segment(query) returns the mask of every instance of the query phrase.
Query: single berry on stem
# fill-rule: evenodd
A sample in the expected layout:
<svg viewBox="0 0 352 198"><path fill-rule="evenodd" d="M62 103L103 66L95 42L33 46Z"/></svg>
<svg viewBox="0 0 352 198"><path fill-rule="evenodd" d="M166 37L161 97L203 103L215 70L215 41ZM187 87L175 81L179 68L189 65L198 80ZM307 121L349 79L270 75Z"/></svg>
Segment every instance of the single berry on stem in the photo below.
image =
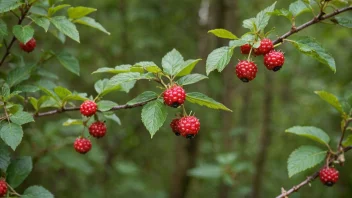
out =
<svg viewBox="0 0 352 198"><path fill-rule="evenodd" d="M256 74L258 70L256 64L253 62L245 60L241 60L243 61L239 61L239 62L236 66L236 74L238 78L244 82L248 82L252 80L256 77Z"/></svg>
<svg viewBox="0 0 352 198"><path fill-rule="evenodd" d="M74 147L76 151L82 154L84 154L90 151L92 146L91 141L89 139L82 137L78 137L75 141L74 143Z"/></svg>
<svg viewBox="0 0 352 198"><path fill-rule="evenodd" d="M178 124L180 119L176 118L175 120L174 118L170 124L170 126L173 132L176 136L180 136L179 127L178 129Z"/></svg>
<svg viewBox="0 0 352 198"><path fill-rule="evenodd" d="M278 51L272 50L264 56L264 64L268 70L272 70L276 72L276 71L280 70L283 65L285 60L284 55L282 52Z"/></svg>
<svg viewBox="0 0 352 198"><path fill-rule="evenodd" d="M185 99L186 99L186 95L185 91L181 86L175 85L165 90L163 94L164 103L169 106L176 108L184 103Z"/></svg>
<svg viewBox="0 0 352 198"><path fill-rule="evenodd" d="M100 121L97 121L93 123L89 126L89 132L93 137L97 138L101 138L101 137L105 136L107 129L105 123Z"/></svg>
<svg viewBox="0 0 352 198"><path fill-rule="evenodd" d="M191 139L195 137L200 129L200 123L199 119L194 116L185 116L181 118L180 117L178 124L178 129L180 133L182 136L188 138L186 139Z"/></svg>
<svg viewBox="0 0 352 198"><path fill-rule="evenodd" d="M260 45L258 48L254 49L255 56L256 55L264 55L270 52L273 48L274 47L272 41L270 39L266 38L265 38L261 40Z"/></svg>
<svg viewBox="0 0 352 198"><path fill-rule="evenodd" d="M7 193L7 189L8 189L6 181L4 179L0 179L0 197L4 197Z"/></svg>
<svg viewBox="0 0 352 198"><path fill-rule="evenodd" d="M335 168L331 167L326 167L322 169L321 169L319 173L319 177L322 183L327 186L332 186L338 181L339 177L339 173Z"/></svg>
<svg viewBox="0 0 352 198"><path fill-rule="evenodd" d="M94 101L88 100L85 101L81 104L80 109L81 114L88 117L94 115L96 113L97 109L97 105Z"/></svg>
<svg viewBox="0 0 352 198"><path fill-rule="evenodd" d="M240 49L242 54L249 54L251 49L251 45L247 44L243 45L240 47Z"/></svg>
<svg viewBox="0 0 352 198"><path fill-rule="evenodd" d="M32 38L26 43L25 44L20 42L19 44L21 49L26 52L29 53L33 51L35 49L36 45L36 40L33 38Z"/></svg>

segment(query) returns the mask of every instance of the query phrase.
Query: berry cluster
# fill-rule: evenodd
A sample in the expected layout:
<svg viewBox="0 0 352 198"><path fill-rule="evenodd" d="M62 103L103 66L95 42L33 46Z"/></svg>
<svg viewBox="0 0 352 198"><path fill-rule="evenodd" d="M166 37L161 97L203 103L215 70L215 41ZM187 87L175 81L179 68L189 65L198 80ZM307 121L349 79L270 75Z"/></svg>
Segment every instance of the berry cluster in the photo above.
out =
<svg viewBox="0 0 352 198"><path fill-rule="evenodd" d="M200 129L200 124L199 119L194 116L183 116L185 117L173 119L169 126L173 129L172 130L177 136L182 135L182 136L188 138L186 139L191 139L195 137Z"/></svg>
<svg viewBox="0 0 352 198"><path fill-rule="evenodd" d="M0 179L0 197L4 197L7 193L7 189L8 189L6 181L4 179Z"/></svg>
<svg viewBox="0 0 352 198"><path fill-rule="evenodd" d="M335 168L331 167L326 167L322 169L321 169L319 173L319 177L322 183L327 186L331 187L332 186L338 181L339 177L339 173Z"/></svg>
<svg viewBox="0 0 352 198"><path fill-rule="evenodd" d="M284 55L281 51L275 51L274 48L273 44L271 40L267 38L265 38L261 40L260 45L258 48L254 48L252 49L251 45L247 44L241 46L240 49L242 54L250 54L253 49L253 53L257 56L263 55L264 57L264 64L268 70L271 70L275 72L279 70L280 70L283 65L285 60ZM254 79L258 70L257 66L253 61L245 60L240 60L238 64L236 66L236 74L238 78L244 82L248 82Z"/></svg>

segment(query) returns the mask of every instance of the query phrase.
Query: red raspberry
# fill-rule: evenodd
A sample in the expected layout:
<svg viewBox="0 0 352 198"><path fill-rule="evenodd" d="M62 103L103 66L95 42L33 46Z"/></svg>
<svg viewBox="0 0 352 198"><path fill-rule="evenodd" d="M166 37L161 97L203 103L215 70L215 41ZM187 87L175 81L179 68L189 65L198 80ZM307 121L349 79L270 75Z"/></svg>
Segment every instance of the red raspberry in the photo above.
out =
<svg viewBox="0 0 352 198"><path fill-rule="evenodd" d="M242 54L249 54L251 49L251 45L247 44L243 45L240 47L240 49Z"/></svg>
<svg viewBox="0 0 352 198"><path fill-rule="evenodd" d="M321 181L324 185L328 186L332 186L337 182L339 177L339 173L336 169L331 167L326 167L328 168L322 168L324 169L320 170L319 175Z"/></svg>
<svg viewBox="0 0 352 198"><path fill-rule="evenodd" d="M36 45L36 40L33 38L32 38L26 43L25 44L20 42L19 44L21 49L24 51L29 52L27 53L31 52L35 49Z"/></svg>
<svg viewBox="0 0 352 198"><path fill-rule="evenodd" d="M8 189L6 181L4 179L0 179L0 197L4 197L7 193L7 187Z"/></svg>
<svg viewBox="0 0 352 198"><path fill-rule="evenodd" d="M254 53L257 55L264 55L270 52L273 48L273 44L271 40L267 38L265 38L261 40L260 45L257 49L254 50Z"/></svg>
<svg viewBox="0 0 352 198"><path fill-rule="evenodd" d="M178 125L180 119L176 118L175 120L174 118L170 124L170 126L172 130L175 134L177 136L181 135L180 134L179 130Z"/></svg>
<svg viewBox="0 0 352 198"><path fill-rule="evenodd" d="M74 147L76 151L82 154L84 154L91 150L92 145L90 140L86 138L80 137L76 139L74 143Z"/></svg>
<svg viewBox="0 0 352 198"><path fill-rule="evenodd" d="M164 91L163 95L164 101L165 104L172 107L176 108L184 103L186 97L185 90L180 86L176 85Z"/></svg>
<svg viewBox="0 0 352 198"><path fill-rule="evenodd" d="M236 73L237 77L243 81L244 82L248 82L252 80L256 77L256 74L258 70L256 65L254 62L243 60L245 61L240 61L236 66Z"/></svg>
<svg viewBox="0 0 352 198"><path fill-rule="evenodd" d="M196 136L197 134L200 129L200 124L199 119L198 119L194 116L186 116L179 119L178 126L178 127L180 134L188 139L190 139L194 138L195 134Z"/></svg>
<svg viewBox="0 0 352 198"><path fill-rule="evenodd" d="M97 104L93 101L88 100L86 101L85 101L81 104L80 109L81 114L88 117L94 115L96 113L97 109Z"/></svg>
<svg viewBox="0 0 352 198"><path fill-rule="evenodd" d="M282 52L273 50L271 52L267 53L264 57L264 64L268 70L272 70L276 72L277 71L281 69L282 65L283 65L285 60L284 55Z"/></svg>
<svg viewBox="0 0 352 198"><path fill-rule="evenodd" d="M89 127L89 132L92 136L96 138L100 138L104 136L105 135L107 130L106 126L104 122L97 121L97 122L92 123Z"/></svg>

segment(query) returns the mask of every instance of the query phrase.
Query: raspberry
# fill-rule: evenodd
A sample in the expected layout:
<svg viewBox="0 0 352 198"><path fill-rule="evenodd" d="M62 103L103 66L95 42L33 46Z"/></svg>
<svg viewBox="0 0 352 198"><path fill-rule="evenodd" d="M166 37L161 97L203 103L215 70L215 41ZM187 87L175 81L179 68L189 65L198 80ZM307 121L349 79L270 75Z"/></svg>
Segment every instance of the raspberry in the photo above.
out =
<svg viewBox="0 0 352 198"><path fill-rule="evenodd" d="M86 138L80 137L76 139L74 143L74 147L76 151L82 154L84 154L91 150L92 145L90 140Z"/></svg>
<svg viewBox="0 0 352 198"><path fill-rule="evenodd" d="M284 55L282 52L273 50L271 52L267 53L264 57L264 64L268 70L272 70L276 72L277 71L281 69L282 65L283 65L285 60Z"/></svg>
<svg viewBox="0 0 352 198"><path fill-rule="evenodd" d="M174 118L170 124L170 126L172 130L175 134L177 136L181 135L180 134L179 130L178 125L180 119L176 119L178 118L175 119Z"/></svg>
<svg viewBox="0 0 352 198"><path fill-rule="evenodd" d="M321 181L324 185L329 186L333 186L338 180L339 176L339 172L334 168L326 167L328 168L322 168L324 169L320 170L319 175Z"/></svg>
<svg viewBox="0 0 352 198"><path fill-rule="evenodd" d="M106 126L104 122L97 121L97 122L92 123L89 127L89 132L92 136L96 138L100 138L102 137L106 134L106 130L107 130Z"/></svg>
<svg viewBox="0 0 352 198"><path fill-rule="evenodd" d="M273 48L273 44L271 40L267 38L265 38L261 40L260 45L257 49L254 50L254 53L257 55L264 55L270 52Z"/></svg>
<svg viewBox="0 0 352 198"><path fill-rule="evenodd" d="M248 44L244 44L246 45L242 45L240 48L242 54L249 54L251 49L251 46Z"/></svg>
<svg viewBox="0 0 352 198"><path fill-rule="evenodd" d="M179 119L178 126L179 131L182 136L188 138L186 139L191 139L195 137L200 129L200 124L199 119L198 119L194 116L186 116Z"/></svg>
<svg viewBox="0 0 352 198"><path fill-rule="evenodd" d="M185 90L180 86L175 85L168 89L164 91L163 95L164 101L165 104L172 107L176 108L184 103L186 97Z"/></svg>
<svg viewBox="0 0 352 198"><path fill-rule="evenodd" d="M32 38L26 43L25 44L20 42L20 44L19 44L21 49L24 51L25 51L29 53L33 51L35 49L36 45L36 40L33 38Z"/></svg>
<svg viewBox="0 0 352 198"><path fill-rule="evenodd" d="M3 179L1 179L0 182L0 197L4 197L7 193L7 187L8 189L6 181Z"/></svg>
<svg viewBox="0 0 352 198"><path fill-rule="evenodd" d="M85 101L81 104L80 109L81 114L88 117L94 115L96 113L97 109L97 104L93 101L88 100L86 101Z"/></svg>
<svg viewBox="0 0 352 198"><path fill-rule="evenodd" d="M248 82L252 80L256 77L256 74L258 70L256 65L254 62L248 61L240 61L236 66L236 73L237 77L243 81L244 82Z"/></svg>

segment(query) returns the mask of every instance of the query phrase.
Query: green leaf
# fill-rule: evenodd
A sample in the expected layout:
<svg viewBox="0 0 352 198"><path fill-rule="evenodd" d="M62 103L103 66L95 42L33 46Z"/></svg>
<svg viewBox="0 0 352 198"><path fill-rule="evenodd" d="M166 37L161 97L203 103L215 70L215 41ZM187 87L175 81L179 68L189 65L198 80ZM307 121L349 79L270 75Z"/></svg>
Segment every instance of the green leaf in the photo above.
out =
<svg viewBox="0 0 352 198"><path fill-rule="evenodd" d="M205 95L201 93L196 92L186 93L186 100L192 103L199 104L199 105L209 107L207 108L218 109L227 111L231 111L232 113L232 110L231 110L222 104Z"/></svg>
<svg viewBox="0 0 352 198"><path fill-rule="evenodd" d="M6 172L8 165L9 167L10 161L11 160L10 153L8 147L4 144L0 144L0 171L2 171Z"/></svg>
<svg viewBox="0 0 352 198"><path fill-rule="evenodd" d="M289 11L283 8L284 9L277 10L279 9L274 10L273 12L269 12L268 14L276 16L283 16L291 21L292 19L292 13Z"/></svg>
<svg viewBox="0 0 352 198"><path fill-rule="evenodd" d="M175 74L173 75L178 76L184 76L190 74L198 62L202 60L201 59L197 59L195 60L191 59L186 61L182 64L177 66L174 71Z"/></svg>
<svg viewBox="0 0 352 198"><path fill-rule="evenodd" d="M51 16L62 9L67 8L65 7L70 7L70 5L68 4L62 4L54 7L50 7L48 10L48 14L49 18Z"/></svg>
<svg viewBox="0 0 352 198"><path fill-rule="evenodd" d="M216 179L221 177L222 175L222 170L220 166L219 165L205 164L200 166L199 166L192 169L188 171L188 175L194 177L198 178L211 179Z"/></svg>
<svg viewBox="0 0 352 198"><path fill-rule="evenodd" d="M211 33L220 38L231 39L238 39L238 37L234 35L234 34L229 31L225 29L212 29L214 30L209 30L208 33Z"/></svg>
<svg viewBox="0 0 352 198"><path fill-rule="evenodd" d="M334 72L336 72L336 67L334 58L329 54L327 53L325 49L321 47L319 43L314 39L309 37L301 37L300 39L295 41L291 40L287 40L291 43L301 52L306 55L310 56L314 58L320 62L330 67L330 69Z"/></svg>
<svg viewBox="0 0 352 198"><path fill-rule="evenodd" d="M146 79L151 79L149 78L151 77L146 74L141 75L140 73L136 72L131 72L127 73L123 73L116 75L109 80L107 85L105 89L106 89L104 94L106 94L114 90L120 89L126 92L127 92L134 87L135 83L137 80Z"/></svg>
<svg viewBox="0 0 352 198"><path fill-rule="evenodd" d="M77 23L91 27L99 30L109 35L110 35L110 32L109 32L99 23L95 21L95 19L88 17L83 17L81 18L76 20L73 22Z"/></svg>
<svg viewBox="0 0 352 198"><path fill-rule="evenodd" d="M121 125L121 121L117 115L112 112L104 112L103 114L106 119L109 119L115 122L120 125Z"/></svg>
<svg viewBox="0 0 352 198"><path fill-rule="evenodd" d="M7 177L6 179L8 183L12 188L16 188L17 187L25 180L32 170L32 158L29 156L23 156L25 157L21 157L14 159L16 160L12 160L7 170Z"/></svg>
<svg viewBox="0 0 352 198"><path fill-rule="evenodd" d="M67 36L74 40L78 42L80 42L79 35L79 33L75 25L70 20L63 16L58 16L56 17L50 18L50 20L58 30Z"/></svg>
<svg viewBox="0 0 352 198"><path fill-rule="evenodd" d="M7 11L13 10L17 8L22 5L22 2L18 0L0 0L0 13L9 12Z"/></svg>
<svg viewBox="0 0 352 198"><path fill-rule="evenodd" d="M64 51L57 55L56 56L57 60L58 59L62 66L64 66L66 69L75 74L78 76L79 76L80 71L80 67L79 62L74 56L67 52Z"/></svg>
<svg viewBox="0 0 352 198"><path fill-rule="evenodd" d="M54 99L56 99L54 100L58 102L58 105L61 101L57 94L54 92L53 91L41 86L38 87L42 90L40 91L42 91L46 94Z"/></svg>
<svg viewBox="0 0 352 198"><path fill-rule="evenodd" d="M22 127L16 124L12 123L3 122L1 123L0 124L0 135L3 141L8 145L14 150L15 150L22 140L23 134L23 132Z"/></svg>
<svg viewBox="0 0 352 198"><path fill-rule="evenodd" d="M10 116L10 118L11 122L12 122L18 125L22 125L30 122L34 122L33 115L27 112L21 111L19 111L14 114Z"/></svg>
<svg viewBox="0 0 352 198"><path fill-rule="evenodd" d="M257 27L256 26L256 18L249 18L251 19L247 19L243 21L243 25L241 25L245 28L249 29L253 32L256 31Z"/></svg>
<svg viewBox="0 0 352 198"><path fill-rule="evenodd" d="M56 88L55 86L54 91L60 99L63 99L67 97L68 96L72 95L72 92L65 88L60 86L57 87Z"/></svg>
<svg viewBox="0 0 352 198"><path fill-rule="evenodd" d="M33 68L34 68L34 65L30 65L32 66L17 67L9 72L8 76L6 81L9 86L12 87L15 85L16 85L29 78Z"/></svg>
<svg viewBox="0 0 352 198"><path fill-rule="evenodd" d="M98 107L99 110L105 112L103 111L107 111L112 110L110 109L118 105L117 103L110 101L104 100L102 100L97 103Z"/></svg>
<svg viewBox="0 0 352 198"><path fill-rule="evenodd" d="M134 67L141 67L145 69L147 71L153 73L158 73L163 71L153 62L145 61L142 62L139 62L134 65Z"/></svg>
<svg viewBox="0 0 352 198"><path fill-rule="evenodd" d="M32 186L26 189L21 197L22 198L54 198L54 195L50 192L44 188L40 186Z"/></svg>
<svg viewBox="0 0 352 198"><path fill-rule="evenodd" d="M0 36L3 37L8 35L8 32L7 25L1 18L0 21Z"/></svg>
<svg viewBox="0 0 352 198"><path fill-rule="evenodd" d="M322 162L325 158L327 151L321 150L320 148L312 146L302 146L292 152L290 156L289 156L287 168L288 168L288 173L289 177L291 177L296 174L306 170L310 168L312 168Z"/></svg>
<svg viewBox="0 0 352 198"><path fill-rule="evenodd" d="M13 28L13 33L18 40L22 43L26 43L32 38L33 38L34 33L34 29L30 26L26 26L16 25Z"/></svg>
<svg viewBox="0 0 352 198"><path fill-rule="evenodd" d="M240 39L238 40L233 40L229 42L229 47L233 48L244 45L244 44L248 44L248 42L244 40Z"/></svg>
<svg viewBox="0 0 352 198"><path fill-rule="evenodd" d="M331 105L342 114L344 113L343 109L337 97L334 95L328 92L324 91L315 91L316 94L320 96L320 98L327 102Z"/></svg>
<svg viewBox="0 0 352 198"><path fill-rule="evenodd" d="M175 71L176 67L180 67L184 62L184 60L181 54L175 49L173 49L173 50L167 53L162 59L162 66L165 72L170 75L175 75L177 71Z"/></svg>
<svg viewBox="0 0 352 198"><path fill-rule="evenodd" d="M85 16L91 13L96 11L98 9L93 8L78 6L80 7L72 7L67 10L67 11L69 18L73 19L77 19Z"/></svg>
<svg viewBox="0 0 352 198"><path fill-rule="evenodd" d="M352 18L350 17L345 17L337 16L333 19L331 19L331 21L337 24L347 28L352 28Z"/></svg>
<svg viewBox="0 0 352 198"><path fill-rule="evenodd" d="M155 101L150 102L143 107L141 115L143 123L149 132L152 138L159 129L164 123L166 119L168 113L166 108L164 104L159 100L155 100Z"/></svg>
<svg viewBox="0 0 352 198"><path fill-rule="evenodd" d="M206 79L209 77L199 74L191 74L184 76L175 82L179 85L183 85L181 86L186 85L193 84L200 81L204 79Z"/></svg>
<svg viewBox="0 0 352 198"><path fill-rule="evenodd" d="M121 65L117 66L114 68L110 68L106 67L100 68L92 73L92 74L101 73L111 73L116 74L123 73L134 72L138 72L142 73L144 72L143 68L139 69L139 70L134 67L134 69L131 65L125 64L127 65Z"/></svg>
<svg viewBox="0 0 352 198"><path fill-rule="evenodd" d="M304 3L300 0L298 0L290 4L289 9L289 10L292 14L295 18L296 17L305 12L309 12L310 10L305 3Z"/></svg>
<svg viewBox="0 0 352 198"><path fill-rule="evenodd" d="M15 87L14 91L18 91L31 93L36 92L40 90L37 86L31 85L27 85L27 84L25 85L19 85Z"/></svg>
<svg viewBox="0 0 352 198"><path fill-rule="evenodd" d="M343 142L342 145L345 147L351 146L352 144L352 134L351 134L348 136L347 137Z"/></svg>
<svg viewBox="0 0 352 198"><path fill-rule="evenodd" d="M7 101L10 94L10 89L9 85L5 83L5 84L2 85L1 89L1 93L0 97L3 97L5 102L6 101Z"/></svg>
<svg viewBox="0 0 352 198"><path fill-rule="evenodd" d="M257 28L257 31L265 30L264 29L267 25L271 16L268 13L273 11L275 7L276 3L275 1L272 5L266 8L257 14L255 21L255 24Z"/></svg>
<svg viewBox="0 0 352 198"><path fill-rule="evenodd" d="M33 15L32 14L29 18L36 24L41 27L46 31L44 32L48 32L48 30L50 26L50 22L48 18L40 16Z"/></svg>
<svg viewBox="0 0 352 198"><path fill-rule="evenodd" d="M38 104L38 100L36 98L30 97L29 96L29 100L35 110L38 111L39 109Z"/></svg>
<svg viewBox="0 0 352 198"><path fill-rule="evenodd" d="M313 140L324 145L329 145L330 139L330 137L321 129L315 127L309 126L295 126L285 130L285 132L294 134L312 139Z"/></svg>
<svg viewBox="0 0 352 198"><path fill-rule="evenodd" d="M206 61L206 72L208 76L212 71L213 71L216 69L220 72L227 66L230 61L233 54L233 48L231 48L226 46L224 47L223 47L216 49L209 54Z"/></svg>
<svg viewBox="0 0 352 198"><path fill-rule="evenodd" d="M83 121L81 120L73 119L69 119L63 123L63 126L80 125L83 125Z"/></svg>
<svg viewBox="0 0 352 198"><path fill-rule="evenodd" d="M72 95L68 95L68 96L62 99L62 102L71 101L69 100L80 101L84 101L88 99L87 97L82 95L82 94L73 93Z"/></svg>
<svg viewBox="0 0 352 198"><path fill-rule="evenodd" d="M37 105L38 109L46 108L51 107L60 108L61 106L61 102L54 99L53 97L45 95L45 96L40 97L38 101L37 100Z"/></svg>
<svg viewBox="0 0 352 198"><path fill-rule="evenodd" d="M158 97L158 94L154 93L156 92L149 91L145 91L147 92L144 92L128 102L127 101L127 105L135 105L135 104L147 102Z"/></svg>

